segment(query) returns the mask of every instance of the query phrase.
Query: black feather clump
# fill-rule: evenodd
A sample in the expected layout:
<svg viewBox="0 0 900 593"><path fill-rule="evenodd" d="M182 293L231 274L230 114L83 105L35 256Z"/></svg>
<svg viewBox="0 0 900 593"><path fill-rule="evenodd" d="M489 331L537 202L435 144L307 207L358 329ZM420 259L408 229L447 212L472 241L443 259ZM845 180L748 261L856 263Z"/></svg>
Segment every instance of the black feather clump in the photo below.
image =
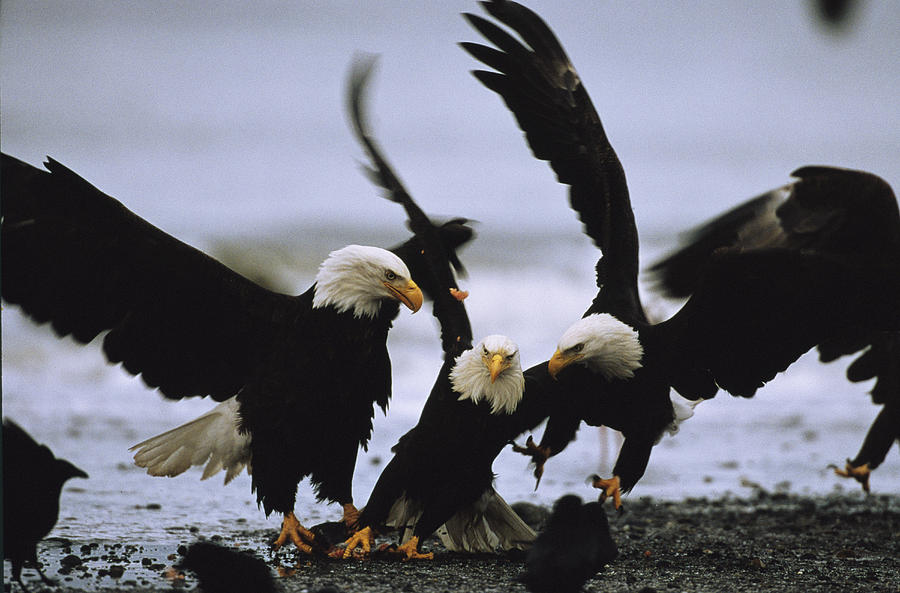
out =
<svg viewBox="0 0 900 593"><path fill-rule="evenodd" d="M57 522L59 511L59 499L63 485L69 479L75 477L88 478L87 474L66 460L56 458L49 448L38 443L18 425L5 419L2 427L3 487L3 557L12 560L12 578L28 591L21 579L21 571L25 562L34 562L43 583L53 584L52 580L45 576L37 563L36 544L47 535Z"/></svg>
<svg viewBox="0 0 900 593"><path fill-rule="evenodd" d="M197 542L187 548L177 568L193 572L199 581L198 589L206 593L281 593L281 589L276 583L268 566L263 559L248 551L242 551L217 545L209 542Z"/></svg>
<svg viewBox="0 0 900 593"><path fill-rule="evenodd" d="M595 501L584 505L578 496L566 495L556 501L551 515L526 557L526 571L520 578L528 590L537 593L575 593L582 590L584 583L618 555L618 550L610 534L609 525L603 505Z"/></svg>

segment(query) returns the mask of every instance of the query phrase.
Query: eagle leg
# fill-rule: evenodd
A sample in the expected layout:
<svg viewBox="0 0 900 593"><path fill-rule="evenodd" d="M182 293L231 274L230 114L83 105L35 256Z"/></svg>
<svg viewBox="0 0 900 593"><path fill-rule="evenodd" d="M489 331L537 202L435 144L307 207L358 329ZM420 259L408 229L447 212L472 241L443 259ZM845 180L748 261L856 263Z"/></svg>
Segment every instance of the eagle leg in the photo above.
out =
<svg viewBox="0 0 900 593"><path fill-rule="evenodd" d="M13 581L18 583L24 593L30 593L30 591L22 579L22 572L23 564L20 560L19 562L13 561L13 569L12 571ZM58 585L58 582L46 576L43 572L38 561L36 559L33 564L33 565L43 583L50 586L54 586Z"/></svg>
<svg viewBox="0 0 900 593"><path fill-rule="evenodd" d="M358 530L358 523L360 512L352 503L345 503L343 506L343 515L342 520L349 531L354 532Z"/></svg>
<svg viewBox="0 0 900 593"><path fill-rule="evenodd" d="M859 466L853 466L849 459L848 459L844 470L836 467L833 469L837 475L846 478L852 478L856 480L861 484L863 489L867 493L871 492L869 482L871 471L867 462Z"/></svg>
<svg viewBox="0 0 900 593"><path fill-rule="evenodd" d="M20 560L12 560L12 573L13 581L19 583L20 586L25 593L29 593L29 590L26 586L22 579L21 575L23 566L23 562Z"/></svg>
<svg viewBox="0 0 900 593"><path fill-rule="evenodd" d="M350 558L357 546L361 545L364 556L370 553L372 544L374 541L374 534L371 527L366 527L353 534L346 542L346 547L341 558L345 559Z"/></svg>
<svg viewBox="0 0 900 593"><path fill-rule="evenodd" d="M17 577L14 577L14 582L17 582L20 586L23 592L26 593L30 593L30 591L25 584L22 579L21 574Z"/></svg>
<svg viewBox="0 0 900 593"><path fill-rule="evenodd" d="M278 537L272 545L275 550L279 549L283 545L289 540L301 551L308 554L312 554L312 549L311 545L315 537L314 533L302 526L292 511L284 515L281 532Z"/></svg>
<svg viewBox="0 0 900 593"><path fill-rule="evenodd" d="M622 506L621 499L621 490L619 477L614 475L611 479L603 479L595 474L592 479L592 486L602 490L601 494L599 498L599 502L604 502L608 497L612 497L615 509L620 511Z"/></svg>
<svg viewBox="0 0 900 593"><path fill-rule="evenodd" d="M43 583L47 585L54 586L58 585L57 581L46 576L42 570L39 563L35 563L35 568Z"/></svg>
<svg viewBox="0 0 900 593"><path fill-rule="evenodd" d="M534 476L536 478L535 491L538 488L544 471L544 465L551 453L550 447L540 447L534 441L532 436L528 436L525 446L516 445L513 441L512 446L513 451L531 457L532 461L535 465Z"/></svg>
<svg viewBox="0 0 900 593"><path fill-rule="evenodd" d="M418 552L418 548L419 540L418 536L412 536L406 543L398 547L396 551L404 553L405 555L404 561L417 559L428 560L432 560L434 556L433 552L423 553Z"/></svg>

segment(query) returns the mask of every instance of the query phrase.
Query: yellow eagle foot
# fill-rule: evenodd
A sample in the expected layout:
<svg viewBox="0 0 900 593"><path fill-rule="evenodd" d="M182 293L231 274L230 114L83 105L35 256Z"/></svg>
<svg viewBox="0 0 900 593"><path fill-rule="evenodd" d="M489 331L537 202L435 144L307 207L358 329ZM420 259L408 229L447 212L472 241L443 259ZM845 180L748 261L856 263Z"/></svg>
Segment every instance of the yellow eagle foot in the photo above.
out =
<svg viewBox="0 0 900 593"><path fill-rule="evenodd" d="M869 480L872 471L869 467L868 463L858 466L853 466L849 460L848 460L843 470L834 466L834 470L837 475L846 478L852 478L856 480L861 484L863 489L866 493L870 492Z"/></svg>
<svg viewBox="0 0 900 593"><path fill-rule="evenodd" d="M314 533L302 526L292 511L284 516L281 532L278 537L272 545L275 550L280 549L289 539L302 552L308 554L312 554L312 544L315 537Z"/></svg>
<svg viewBox="0 0 900 593"><path fill-rule="evenodd" d="M618 476L614 476L609 479L603 479L595 474L592 479L592 487L603 490L599 498L599 502L604 502L608 497L612 497L614 506L617 511L621 509L622 505L621 500L621 495L620 480Z"/></svg>
<svg viewBox="0 0 900 593"><path fill-rule="evenodd" d="M346 542L346 547L341 558L347 559L354 555L354 551L356 547L361 545L363 554L368 555L374 542L374 534L371 527L366 527L353 534Z"/></svg>
<svg viewBox="0 0 900 593"><path fill-rule="evenodd" d="M418 536L413 536L404 544L398 547L397 551L404 554L404 561L413 560L431 560L434 558L434 554L430 552L428 553L422 553L418 552L418 548L419 540Z"/></svg>

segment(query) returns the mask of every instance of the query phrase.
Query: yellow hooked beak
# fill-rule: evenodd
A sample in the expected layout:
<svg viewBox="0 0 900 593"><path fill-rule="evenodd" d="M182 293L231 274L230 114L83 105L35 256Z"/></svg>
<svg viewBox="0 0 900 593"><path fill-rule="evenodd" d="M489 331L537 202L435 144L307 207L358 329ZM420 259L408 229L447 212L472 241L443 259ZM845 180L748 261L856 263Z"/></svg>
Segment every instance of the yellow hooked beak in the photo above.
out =
<svg viewBox="0 0 900 593"><path fill-rule="evenodd" d="M494 354L488 362L486 357L484 358L488 368L492 384L494 383L499 374L505 370L509 366L504 357L499 354Z"/></svg>
<svg viewBox="0 0 900 593"><path fill-rule="evenodd" d="M410 309L414 313L419 310L423 302L423 294L415 282L410 279L405 287L397 287L387 281L383 283L394 297Z"/></svg>
<svg viewBox="0 0 900 593"><path fill-rule="evenodd" d="M583 358L584 354L566 354L557 349L551 358L548 363L548 371L552 378L556 379L559 372L571 364Z"/></svg>

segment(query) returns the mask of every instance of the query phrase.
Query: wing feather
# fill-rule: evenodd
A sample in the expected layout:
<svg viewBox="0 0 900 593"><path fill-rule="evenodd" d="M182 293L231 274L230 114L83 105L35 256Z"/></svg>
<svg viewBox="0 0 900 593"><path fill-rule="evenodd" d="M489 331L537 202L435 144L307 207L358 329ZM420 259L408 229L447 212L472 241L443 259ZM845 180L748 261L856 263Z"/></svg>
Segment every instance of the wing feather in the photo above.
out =
<svg viewBox="0 0 900 593"><path fill-rule="evenodd" d="M716 250L723 247L748 250L778 247L827 254L843 254L862 259L897 258L900 251L900 215L896 199L889 185L880 178L868 172L820 166L806 166L793 172L796 181L746 202L684 234L681 247L647 269L662 292L673 297L687 297L697 284L705 266Z"/></svg>
<svg viewBox="0 0 900 593"><path fill-rule="evenodd" d="M698 370L708 373L718 386L734 395L749 396L811 348L853 329L896 326L900 320L891 301L896 299L896 281L885 294L878 291L879 278L841 259L783 249L768 249L750 252L720 251L713 255L697 288L682 309L670 319L642 332L651 347L665 353L672 383L678 385L680 378ZM681 393L687 397L697 394Z"/></svg>
<svg viewBox="0 0 900 593"><path fill-rule="evenodd" d="M394 250L407 264L416 282L433 299L433 313L441 325L442 346L446 358L453 359L472 345L472 330L464 304L450 295L450 288L459 289L452 268L464 270L456 254L456 249L475 235L462 219L454 219L442 226L436 226L415 202L381 152L369 129L365 106L367 86L375 63L375 57L354 60L349 77L347 100L353 131L372 162L365 168L371 181L386 191L387 198L403 206L407 214L409 227L416 236Z"/></svg>
<svg viewBox="0 0 900 593"><path fill-rule="evenodd" d="M276 318L284 316L294 299L268 291L246 279L210 257L154 227L53 159L48 159L45 172L5 154L2 158L2 296L7 302L19 305L35 322L50 322L56 332L86 343L108 330L103 349L110 362L121 362L128 372L141 375L146 383L171 398L210 395L219 402L235 394L254 367L263 348L274 338Z"/></svg>
<svg viewBox="0 0 900 593"><path fill-rule="evenodd" d="M560 182L570 186L570 205L578 214L585 227L585 231L602 251L608 271L622 276L605 279L618 290L636 291L638 240L624 170L607 137L600 119L578 74L555 35L536 13L512 1L481 2L491 15L521 36L522 42L489 21L472 13L463 15L495 48L467 42L460 45L475 58L496 71L474 71L475 77L488 88L500 95L515 117L535 157L549 161Z"/></svg>
<svg viewBox="0 0 900 593"><path fill-rule="evenodd" d="M851 302L841 303L840 293L848 282L858 286L868 283L873 295L891 293L900 260L900 216L896 199L889 185L872 173L822 166L806 166L793 172L796 181L744 203L685 234L681 247L648 269L659 289L670 297L687 297L704 284L712 262L720 251L751 253L777 249L789 260L804 257L810 261L819 256L823 262L840 260L833 269L824 268L819 279L811 279L804 300L813 303L829 298L843 305L843 321L853 312ZM883 403L900 391L900 354L896 345L898 333L884 330L890 327L891 319L885 319L882 327L869 328L847 325L816 343L821 361L826 362L867 349L848 369L848 380L855 382L877 378L872 394L876 403ZM803 311L786 313L779 322L789 325L772 328L772 343L778 342L789 328L798 328ZM867 280L836 277L837 270L853 267L861 274L869 273ZM797 287L798 278L783 277L784 285L777 287L773 297L786 287ZM857 307L878 310L867 299L857 294ZM773 320L765 310L760 310L761 328ZM813 316L808 322L821 327L828 319L827 315L818 322ZM883 283L874 287L871 282L880 278Z"/></svg>

